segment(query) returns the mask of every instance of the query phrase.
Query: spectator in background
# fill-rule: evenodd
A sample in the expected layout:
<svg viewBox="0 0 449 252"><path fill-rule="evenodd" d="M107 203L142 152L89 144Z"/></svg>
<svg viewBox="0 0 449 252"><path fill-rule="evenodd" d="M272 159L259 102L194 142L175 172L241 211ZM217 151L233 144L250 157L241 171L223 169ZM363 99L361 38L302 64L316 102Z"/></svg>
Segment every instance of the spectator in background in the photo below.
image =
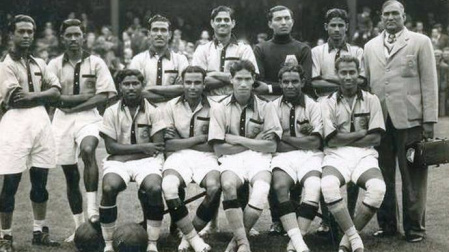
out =
<svg viewBox="0 0 449 252"><path fill-rule="evenodd" d="M88 19L88 15L85 13L81 13L81 17L80 19L82 23L82 24L85 28L86 32L91 32L95 31L95 26L93 22Z"/></svg>
<svg viewBox="0 0 449 252"><path fill-rule="evenodd" d="M59 41L55 34L54 29L53 31L51 23L46 23L48 24L46 28L44 29L43 33L43 37L37 40L36 45L37 50L46 49L48 53L48 58L52 58L56 57L59 53Z"/></svg>
<svg viewBox="0 0 449 252"><path fill-rule="evenodd" d="M424 30L424 26L423 22L419 21L416 22L415 32L418 33L425 35L427 35L425 31Z"/></svg>
<svg viewBox="0 0 449 252"><path fill-rule="evenodd" d="M133 56L133 50L130 48L125 48L123 54L123 64L125 69L129 69L130 64Z"/></svg>
<svg viewBox="0 0 449 252"><path fill-rule="evenodd" d="M181 54L185 51L186 43L188 43L184 40L182 40L182 31L178 29L175 29L173 33L173 37L171 42L170 45L171 50L173 50L174 52L181 53Z"/></svg>
<svg viewBox="0 0 449 252"><path fill-rule="evenodd" d="M88 32L86 36L86 42L85 47L86 51L92 54L93 52L94 46L96 39L96 37L95 33L91 32Z"/></svg>
<svg viewBox="0 0 449 252"><path fill-rule="evenodd" d="M322 38L319 38L317 41L317 42L316 46L320 46L324 44L325 42L326 41Z"/></svg>
<svg viewBox="0 0 449 252"><path fill-rule="evenodd" d="M363 47L365 44L367 42L374 37L372 30L373 30L373 22L370 20L372 19L365 19L365 23L361 26L359 26L359 29L354 33L352 41L353 44L359 46L359 47Z"/></svg>
<svg viewBox="0 0 449 252"><path fill-rule="evenodd" d="M97 39L94 46L94 51L98 54L99 54L101 58L103 58L110 69L112 66L112 62L116 57L117 54L118 56L119 43L119 39L115 36L112 33L111 29L107 26L103 26L101 29L101 34Z"/></svg>
<svg viewBox="0 0 449 252"><path fill-rule="evenodd" d="M196 41L195 46L195 50L198 46L199 45L203 45L209 42L210 40L210 36L208 31L207 30L203 30L201 34L200 39Z"/></svg>
<svg viewBox="0 0 449 252"><path fill-rule="evenodd" d="M372 28L371 11L371 9L370 8L365 6L363 9L362 13L358 14L357 15L357 29L360 30L366 30L366 26L370 23Z"/></svg>
<svg viewBox="0 0 449 252"><path fill-rule="evenodd" d="M449 46L449 36L445 34L442 33L442 25L440 24L435 24L433 27L431 34L431 39L434 49L443 49L448 46Z"/></svg>
<svg viewBox="0 0 449 252"><path fill-rule="evenodd" d="M187 42L186 47L184 53L184 54L187 58L189 62L190 65L191 63L193 58L194 50L195 52L195 47L193 43L191 42Z"/></svg>
<svg viewBox="0 0 449 252"><path fill-rule="evenodd" d="M260 33L258 34L257 35L257 44L264 42L268 39L268 35L265 33Z"/></svg>

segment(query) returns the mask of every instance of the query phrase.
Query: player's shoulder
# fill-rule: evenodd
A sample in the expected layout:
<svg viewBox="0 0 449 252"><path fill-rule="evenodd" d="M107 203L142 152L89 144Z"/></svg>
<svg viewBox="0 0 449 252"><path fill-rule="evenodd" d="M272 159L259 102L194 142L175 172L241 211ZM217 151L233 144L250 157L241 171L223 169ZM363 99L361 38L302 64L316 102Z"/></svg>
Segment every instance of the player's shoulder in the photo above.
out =
<svg viewBox="0 0 449 252"><path fill-rule="evenodd" d="M325 43L321 45L318 45L314 47L311 49L312 53L315 53L323 51L324 47L328 44L326 43Z"/></svg>
<svg viewBox="0 0 449 252"><path fill-rule="evenodd" d="M64 56L64 54L62 54L58 55L58 56L54 58L49 61L48 65L55 64L61 64L63 60Z"/></svg>
<svg viewBox="0 0 449 252"><path fill-rule="evenodd" d="M132 59L132 61L141 61L148 57L149 56L149 52L150 51L147 50L143 51L135 55Z"/></svg>
<svg viewBox="0 0 449 252"><path fill-rule="evenodd" d="M361 90L364 100L365 99L369 102L373 101L374 100L380 101L378 100L380 99L376 96L378 95L376 95L364 90Z"/></svg>

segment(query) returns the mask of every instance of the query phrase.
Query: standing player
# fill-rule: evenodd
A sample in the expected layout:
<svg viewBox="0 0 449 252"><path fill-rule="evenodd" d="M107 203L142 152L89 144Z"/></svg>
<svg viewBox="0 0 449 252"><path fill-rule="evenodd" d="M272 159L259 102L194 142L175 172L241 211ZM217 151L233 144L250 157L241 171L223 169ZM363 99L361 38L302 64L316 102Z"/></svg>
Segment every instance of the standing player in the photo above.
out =
<svg viewBox="0 0 449 252"><path fill-rule="evenodd" d="M322 123L320 105L302 92L306 80L304 71L300 65L284 66L279 72L279 79L284 95L273 101L283 129L283 135L277 146L277 151L274 155L271 163L273 179L272 185L278 200L280 219L284 228L291 239L287 251L309 251L301 236L306 234L309 227L317 212L320 195L321 164L324 155L320 150L322 135ZM298 220L296 216L295 207L289 196L290 191L298 182L304 189L304 195L298 210Z"/></svg>
<svg viewBox="0 0 449 252"><path fill-rule="evenodd" d="M203 94L206 71L199 66L189 66L183 71L182 76L184 91L183 95L168 102L165 107L165 120L168 127L165 133L166 145L166 152L171 153L164 164L162 188L166 202L172 218L184 235L180 245L177 251L187 251L190 243L195 251L211 250L209 246L203 242L196 232L202 230L212 218L218 209L220 202L220 173L217 160L212 146L207 143L207 137L209 126L211 101ZM187 208L179 197L179 187L185 187L192 181L206 189L206 197L198 208L193 222L190 221Z"/></svg>
<svg viewBox="0 0 449 252"><path fill-rule="evenodd" d="M0 66L0 105L6 110L0 123L0 158L2 162L0 166L0 175L4 175L2 191L0 197L0 208L1 232L3 236L0 240L0 251L13 251L12 242L12 233L11 229L15 202L15 197L23 172L29 168L31 184L30 198L32 202L33 215L34 219L32 245L59 246L57 242L50 239L48 228L45 224L48 196L47 186L48 169L56 166L54 143L50 120L45 108L49 103L57 101L60 95L60 85L55 75L50 72L42 59L32 57L29 51L33 41L36 28L35 22L31 17L24 15L16 15L9 24L9 31L13 46Z"/></svg>
<svg viewBox="0 0 449 252"><path fill-rule="evenodd" d="M323 172L321 184L324 199L335 219L345 234L340 243L340 251L354 251L361 252L365 249L359 233L374 215L382 203L385 192L385 184L377 162L378 154L374 147L380 144L381 134L385 129L381 107L378 97L362 90L357 84L359 73L359 62L356 57L345 55L336 60L336 71L341 83L338 91L333 93L321 102L324 128L324 134L327 145L324 150L325 156L323 160ZM348 209L340 193L340 187L351 181L366 191L365 196L356 213L353 221L351 218Z"/></svg>
<svg viewBox="0 0 449 252"><path fill-rule="evenodd" d="M98 188L98 168L95 153L99 140L98 124L102 119L96 108L99 105L104 105L108 98L117 94L112 77L107 66L101 58L89 54L82 49L85 31L80 20L74 19L68 19L63 22L60 29L61 40L66 49L63 54L50 61L49 70L57 76L61 84L62 92L52 123L55 138L57 155L57 164L62 166L66 178L67 188L67 196L75 224L75 231L84 221L84 217L82 205L82 197L79 186L80 175L77 164L79 154L84 162L84 181L87 198L87 213L90 221L98 221L98 210L96 197ZM65 241L73 241L73 234Z"/></svg>
<svg viewBox="0 0 449 252"><path fill-rule="evenodd" d="M211 110L211 120L209 130L209 141L213 143L215 152L219 158L222 170L221 181L224 199L223 205L229 225L234 234L234 238L229 244L226 251L234 251L233 247L237 246L239 252L250 251L249 242L246 234L258 220L266 204L271 182L271 176L270 163L272 158L271 153L276 151L277 140L281 138L282 130L275 110L272 104L262 100L253 94L253 85L255 78L255 69L253 64L249 61L244 60L235 62L230 68L231 80L234 89L233 94L228 96L217 106L213 106ZM248 204L243 213L237 197L237 191L246 181L250 182L253 189Z"/></svg>
<svg viewBox="0 0 449 252"><path fill-rule="evenodd" d="M153 252L157 251L157 241L159 237L163 216L163 206L161 184L162 180L161 173L164 159L162 153L164 149L163 132L164 124L159 110L144 99L142 95L144 88L143 75L137 70L123 70L117 73L117 78L123 98L117 103L106 110L103 119L103 124L100 129L100 134L104 138L106 149L109 155L104 162L103 171L103 190L100 208L100 220L103 237L106 243L105 252L113 251L112 244L112 236L116 226L117 212L116 200L119 193L125 189L130 181L136 181L140 190L144 191L147 195L145 205L147 228L149 242L147 250Z"/></svg>
<svg viewBox="0 0 449 252"><path fill-rule="evenodd" d="M237 41L236 37L231 33L236 23L234 15L234 10L226 6L220 6L212 10L210 23L212 28L214 29L214 39L208 43L198 46L193 56L192 65L197 65L205 69L208 73L205 81L206 87L210 95L227 95L233 92L232 83L231 85L230 67L233 62L240 60L249 60L255 67L255 72L258 73L258 71L255 57L250 45Z"/></svg>
<svg viewBox="0 0 449 252"><path fill-rule="evenodd" d="M312 70L312 59L310 47L296 39L292 38L291 33L294 23L293 12L285 6L278 5L270 9L267 16L269 29L273 30L273 36L270 40L257 44L254 49L254 52L260 72L259 79L260 87L257 88L262 93L275 94L282 95L282 89L278 82L278 75L280 68L284 65L301 65L304 71L306 80L305 87L308 91L312 91L310 87L311 74Z"/></svg>
<svg viewBox="0 0 449 252"><path fill-rule="evenodd" d="M324 27L328 34L328 40L325 44L317 46L312 49L312 57L313 61L312 74L312 84L320 97L325 97L338 90L340 85L338 76L335 71L335 63L337 59L343 55L350 55L356 57L362 65L360 70L359 83L360 87L366 87L366 79L362 76L364 75L363 60L363 49L357 46L351 45L347 42L347 33L349 26L349 17L345 10L335 8L328 10L325 16L325 22ZM353 216L359 191L357 186L350 183L347 185L348 199L348 206L351 216ZM325 235L330 230L328 218L323 218L317 232ZM328 210L322 198L321 199L321 209L323 216L328 217Z"/></svg>
<svg viewBox="0 0 449 252"><path fill-rule="evenodd" d="M189 65L187 58L183 55L170 50L168 44L172 34L170 30L171 24L167 18L160 15L155 15L148 21L149 37L149 49L134 56L130 64L129 68L139 70L143 75L146 81L145 90L142 96L154 102L162 102L167 101L183 93L183 88L180 79L181 72Z"/></svg>

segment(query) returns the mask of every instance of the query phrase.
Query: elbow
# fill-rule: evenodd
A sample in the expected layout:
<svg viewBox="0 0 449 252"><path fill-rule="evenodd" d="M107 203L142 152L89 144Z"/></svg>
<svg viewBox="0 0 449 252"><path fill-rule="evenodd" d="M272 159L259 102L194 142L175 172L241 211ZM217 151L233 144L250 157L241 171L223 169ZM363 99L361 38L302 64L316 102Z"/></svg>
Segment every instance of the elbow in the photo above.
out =
<svg viewBox="0 0 449 252"><path fill-rule="evenodd" d="M373 141L373 146L379 146L381 142L381 136L377 134L374 138Z"/></svg>
<svg viewBox="0 0 449 252"><path fill-rule="evenodd" d="M271 153L272 153L276 152L277 148L277 143L274 141L270 141L270 142L265 145L264 144L266 152Z"/></svg>
<svg viewBox="0 0 449 252"><path fill-rule="evenodd" d="M51 91L49 98L48 96L48 101L53 102L59 101L59 100L61 96L60 90L56 88L53 88Z"/></svg>
<svg viewBox="0 0 449 252"><path fill-rule="evenodd" d="M318 138L318 137L314 139L311 144L311 149L318 149L320 148L322 143L321 138Z"/></svg>

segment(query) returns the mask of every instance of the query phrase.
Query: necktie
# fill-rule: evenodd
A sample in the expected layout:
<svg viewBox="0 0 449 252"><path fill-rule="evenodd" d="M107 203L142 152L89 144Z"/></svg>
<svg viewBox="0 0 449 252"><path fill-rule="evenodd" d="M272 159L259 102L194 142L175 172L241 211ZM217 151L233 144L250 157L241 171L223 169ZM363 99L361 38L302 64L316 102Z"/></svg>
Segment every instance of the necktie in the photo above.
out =
<svg viewBox="0 0 449 252"><path fill-rule="evenodd" d="M395 42L396 41L396 37L395 34L389 34L388 37L387 42L391 44Z"/></svg>

